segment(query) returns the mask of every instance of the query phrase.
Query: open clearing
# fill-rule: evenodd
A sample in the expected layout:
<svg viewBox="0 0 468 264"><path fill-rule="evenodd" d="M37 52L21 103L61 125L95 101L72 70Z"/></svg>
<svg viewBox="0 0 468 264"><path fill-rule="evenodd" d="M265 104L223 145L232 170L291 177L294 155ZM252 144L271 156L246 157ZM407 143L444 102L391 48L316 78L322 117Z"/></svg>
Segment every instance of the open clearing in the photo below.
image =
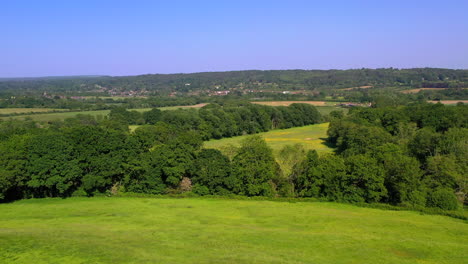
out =
<svg viewBox="0 0 468 264"><path fill-rule="evenodd" d="M58 111L67 111L66 109L62 109L44 108L0 108L0 115L13 114L33 113L40 113Z"/></svg>
<svg viewBox="0 0 468 264"><path fill-rule="evenodd" d="M378 210L337 203L304 202L292 203L272 201L234 200L207 198L115 198L97 197L93 198L44 199L24 200L9 204L0 204L0 263L151 263L353 263L466 263L468 256L468 227L466 222L442 216L424 215L415 212Z"/></svg>
<svg viewBox="0 0 468 264"><path fill-rule="evenodd" d="M79 114L85 115L100 116L105 116L109 114L111 110L98 110L94 111L76 111L72 112L52 113L39 114L25 115L20 115L8 117L4 117L0 118L1 119L6 119L10 118L17 119L22 119L31 118L32 120L45 122L57 120L63 120L67 118L72 118ZM196 104L198 105L180 106L159 107L160 110L174 110L182 108L182 109L187 108L201 108L207 104ZM143 112L151 110L153 108L140 108L138 109L127 109L130 111L134 111Z"/></svg>
<svg viewBox="0 0 468 264"><path fill-rule="evenodd" d="M326 145L327 132L329 123L321 123L323 124L318 124L300 127L270 131L257 134L263 137L275 153L282 149L286 145L291 145L299 143L304 145L305 149L314 149L319 152L332 152L332 149ZM204 142L204 148L210 148L219 149L223 151L225 147L232 145L239 146L241 141L251 135L247 135L241 136L216 140L212 140Z"/></svg>

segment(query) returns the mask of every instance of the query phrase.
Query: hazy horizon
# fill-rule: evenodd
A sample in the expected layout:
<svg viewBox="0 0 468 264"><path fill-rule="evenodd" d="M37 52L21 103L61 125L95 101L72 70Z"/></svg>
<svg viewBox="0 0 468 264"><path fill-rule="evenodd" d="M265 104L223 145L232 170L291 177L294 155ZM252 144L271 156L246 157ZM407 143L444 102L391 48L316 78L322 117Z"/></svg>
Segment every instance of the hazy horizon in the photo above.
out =
<svg viewBox="0 0 468 264"><path fill-rule="evenodd" d="M447 0L442 4L438 1L335 1L319 2L295 0L287 1L237 1L233 3L224 3L217 1L145 1L131 2L86 0L74 3L58 1L16 1L1 4L5 15L0 17L0 27L3 40L0 44L0 78L12 78L104 75L109 76L129 76L147 74L214 72L251 70L289 70L294 69L315 70L375 68L433 68L468 69L468 21L465 14L468 9L468 1Z"/></svg>
<svg viewBox="0 0 468 264"><path fill-rule="evenodd" d="M406 68L399 68L389 66L391 67L379 68L365 68L367 67L359 68L333 69L254 69L232 70L218 71L214 70L212 71L190 72L180 72L158 73L159 72L152 73L148 73L125 75L119 75L97 74L93 74L79 75L81 74L73 75L63 75L25 76L16 76L12 77L8 76L0 76L0 79L28 79L51 78L64 78L87 77L126 77L130 76L151 75L160 75L183 74L213 73L235 72L244 71L292 71L296 70L301 71L325 71L338 70L343 71L350 70L371 69L369 70L385 69L389 69L391 68L401 70L422 68L426 68L456 70L468 70L468 68L450 68L428 67Z"/></svg>

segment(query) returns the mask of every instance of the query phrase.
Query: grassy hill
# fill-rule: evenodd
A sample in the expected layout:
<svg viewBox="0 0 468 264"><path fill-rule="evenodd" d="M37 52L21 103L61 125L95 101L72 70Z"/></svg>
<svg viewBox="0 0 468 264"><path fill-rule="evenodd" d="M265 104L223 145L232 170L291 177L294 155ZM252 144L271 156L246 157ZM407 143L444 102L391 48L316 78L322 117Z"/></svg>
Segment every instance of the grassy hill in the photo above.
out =
<svg viewBox="0 0 468 264"><path fill-rule="evenodd" d="M286 145L291 145L299 143L304 145L305 149L314 149L319 152L331 152L333 149L326 145L327 132L329 123L318 124L281 130L275 130L257 134L263 137L271 148L276 152ZM239 146L242 140L250 135L246 135L244 136L239 136L230 138L226 138L218 140L212 140L204 142L204 148L211 148L223 150L223 148L230 145Z"/></svg>
<svg viewBox="0 0 468 264"><path fill-rule="evenodd" d="M415 212L378 210L334 203L282 202L191 198L179 199L135 198L99 198L42 199L24 200L9 204L0 204L0 263L206 263L410 263L465 263L468 258L468 226L466 222L442 216L424 215Z"/></svg>

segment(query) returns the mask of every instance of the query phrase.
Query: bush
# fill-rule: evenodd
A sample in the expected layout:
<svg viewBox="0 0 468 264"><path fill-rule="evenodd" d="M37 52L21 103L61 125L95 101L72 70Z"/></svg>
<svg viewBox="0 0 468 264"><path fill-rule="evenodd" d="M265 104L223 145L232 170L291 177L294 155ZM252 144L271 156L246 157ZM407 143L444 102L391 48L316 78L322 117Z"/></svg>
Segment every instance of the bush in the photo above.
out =
<svg viewBox="0 0 468 264"><path fill-rule="evenodd" d="M89 196L83 188L80 188L76 190L72 193L72 195L70 196L75 197L85 197Z"/></svg>
<svg viewBox="0 0 468 264"><path fill-rule="evenodd" d="M414 207L424 207L427 202L424 192L419 191L415 190L417 191L411 191L407 196L407 200L401 203L402 206L409 207L407 206Z"/></svg>
<svg viewBox="0 0 468 264"><path fill-rule="evenodd" d="M434 207L439 208L445 210L454 210L458 209L458 203L457 199L455 195L451 189L443 188L438 188L433 192L429 194L427 201L427 207Z"/></svg>
<svg viewBox="0 0 468 264"><path fill-rule="evenodd" d="M208 188L208 187L201 185L197 184L193 186L192 191L194 193L201 196L208 195L210 194L210 192Z"/></svg>

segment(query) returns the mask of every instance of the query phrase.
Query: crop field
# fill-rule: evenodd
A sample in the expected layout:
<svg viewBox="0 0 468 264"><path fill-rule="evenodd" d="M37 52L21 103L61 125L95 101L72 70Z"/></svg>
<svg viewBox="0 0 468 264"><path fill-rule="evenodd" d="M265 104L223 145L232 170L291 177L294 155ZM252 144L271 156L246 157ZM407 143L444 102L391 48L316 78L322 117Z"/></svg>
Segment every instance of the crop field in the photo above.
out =
<svg viewBox="0 0 468 264"><path fill-rule="evenodd" d="M329 123L318 124L281 130L274 130L257 134L264 138L269 146L272 148L275 153L286 145L293 145L298 143L303 144L306 150L313 149L320 153L328 152L332 152L332 149L326 145L327 131ZM216 140L212 140L204 142L204 147L209 148L220 149L222 152L225 147L230 145L239 146L241 141L251 135L247 135L241 136Z"/></svg>
<svg viewBox="0 0 468 264"><path fill-rule="evenodd" d="M0 119L9 119L7 118L20 119L30 118L33 120L41 122L42 121L44 122L58 120L63 120L67 118L72 118L79 114L97 116L105 116L109 114L111 110L98 110L96 111L76 111L72 112L50 113L40 114L24 115L20 115L8 117L1 117ZM158 109L163 110L175 110L181 108L201 108L207 104L196 104L198 105L184 106L179 106L161 107ZM127 109L130 111L136 111L143 112L151 110L153 108L141 108L139 109Z"/></svg>
<svg viewBox="0 0 468 264"><path fill-rule="evenodd" d="M452 264L465 263L468 257L468 227L466 222L444 216L424 215L415 212L379 210L335 203L303 202L292 203L275 201L231 200L217 198L137 198L97 197L93 198L45 199L24 200L8 204L0 204L0 263L69 263L267 263L448 263Z"/></svg>
<svg viewBox="0 0 468 264"><path fill-rule="evenodd" d="M67 111L66 109L62 109L42 108L0 108L0 115L13 114L33 113L40 113L58 111Z"/></svg>

